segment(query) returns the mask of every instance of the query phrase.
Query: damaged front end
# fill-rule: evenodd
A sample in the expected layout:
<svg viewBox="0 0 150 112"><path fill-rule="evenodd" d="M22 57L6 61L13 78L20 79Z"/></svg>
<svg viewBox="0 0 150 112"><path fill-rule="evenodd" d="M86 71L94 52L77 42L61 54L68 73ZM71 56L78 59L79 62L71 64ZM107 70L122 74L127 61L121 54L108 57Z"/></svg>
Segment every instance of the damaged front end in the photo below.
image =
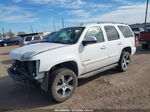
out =
<svg viewBox="0 0 150 112"><path fill-rule="evenodd" d="M9 75L12 79L16 81L25 83L28 82L34 83L38 81L36 80L35 80L39 72L38 69L39 71L39 65L40 61L23 61L15 60L14 64L7 70Z"/></svg>

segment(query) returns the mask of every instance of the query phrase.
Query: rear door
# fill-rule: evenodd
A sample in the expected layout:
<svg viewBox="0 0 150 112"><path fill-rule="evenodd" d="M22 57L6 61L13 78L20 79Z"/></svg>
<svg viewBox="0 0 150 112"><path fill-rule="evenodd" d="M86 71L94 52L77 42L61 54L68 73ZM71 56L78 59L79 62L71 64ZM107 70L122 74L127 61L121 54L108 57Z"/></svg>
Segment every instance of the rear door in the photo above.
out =
<svg viewBox="0 0 150 112"><path fill-rule="evenodd" d="M118 62L120 57L121 52L123 44L122 42L119 34L118 31L115 26L111 25L105 25L104 28L107 39L107 43L106 45L108 54L107 54L109 57L110 58L106 61L109 61L106 63L111 64Z"/></svg>

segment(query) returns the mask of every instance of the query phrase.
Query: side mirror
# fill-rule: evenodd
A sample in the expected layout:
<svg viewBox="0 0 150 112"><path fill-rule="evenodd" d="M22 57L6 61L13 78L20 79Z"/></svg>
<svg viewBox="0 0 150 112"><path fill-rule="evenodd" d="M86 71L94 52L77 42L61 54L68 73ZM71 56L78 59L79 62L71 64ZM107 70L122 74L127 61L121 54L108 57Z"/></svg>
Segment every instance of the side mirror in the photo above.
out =
<svg viewBox="0 0 150 112"><path fill-rule="evenodd" d="M93 44L97 42L97 38L93 36L89 36L88 38L87 36L87 39L82 41L82 44L85 46L89 44Z"/></svg>

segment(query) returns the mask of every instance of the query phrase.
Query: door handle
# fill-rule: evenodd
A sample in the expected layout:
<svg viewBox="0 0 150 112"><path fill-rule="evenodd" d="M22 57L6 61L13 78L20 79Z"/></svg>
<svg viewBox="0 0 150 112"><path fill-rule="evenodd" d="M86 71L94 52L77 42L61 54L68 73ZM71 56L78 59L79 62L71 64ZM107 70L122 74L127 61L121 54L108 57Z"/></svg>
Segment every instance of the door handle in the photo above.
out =
<svg viewBox="0 0 150 112"><path fill-rule="evenodd" d="M118 45L122 45L122 42L119 42Z"/></svg>
<svg viewBox="0 0 150 112"><path fill-rule="evenodd" d="M103 46L99 49L107 49L105 48L107 47Z"/></svg>

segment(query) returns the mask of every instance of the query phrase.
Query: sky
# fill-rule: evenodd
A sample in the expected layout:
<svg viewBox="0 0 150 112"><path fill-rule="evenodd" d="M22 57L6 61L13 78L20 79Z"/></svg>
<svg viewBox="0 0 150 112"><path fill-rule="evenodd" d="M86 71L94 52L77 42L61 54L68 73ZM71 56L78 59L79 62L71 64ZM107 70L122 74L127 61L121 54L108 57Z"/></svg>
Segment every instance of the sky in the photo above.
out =
<svg viewBox="0 0 150 112"><path fill-rule="evenodd" d="M130 24L139 23L144 23L146 0L0 0L0 33L2 33L2 26L4 30L6 33L9 29L13 29L11 30L16 33L22 31L28 33L32 32L32 27L34 32L50 31L62 29L62 18L64 19L64 23L65 27L79 25L81 24L81 22L84 24L102 22L118 22ZM148 18L148 22L150 22L150 6L149 4Z"/></svg>

